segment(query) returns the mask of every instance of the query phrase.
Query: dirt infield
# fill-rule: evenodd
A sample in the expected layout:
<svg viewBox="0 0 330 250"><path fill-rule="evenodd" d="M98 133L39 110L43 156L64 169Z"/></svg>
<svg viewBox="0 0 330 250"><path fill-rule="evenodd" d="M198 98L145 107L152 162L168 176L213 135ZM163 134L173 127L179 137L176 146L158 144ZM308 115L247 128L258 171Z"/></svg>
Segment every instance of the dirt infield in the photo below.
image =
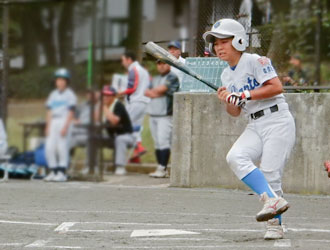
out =
<svg viewBox="0 0 330 250"><path fill-rule="evenodd" d="M100 183L83 182L53 183L45 183L41 181L23 181L11 180L6 183L0 183L0 249L150 249L269 249L330 249L330 196L317 196L285 195L292 206L283 218L286 232L285 239L277 241L263 241L265 223L256 223L254 216L261 206L256 196L243 191L215 189L181 189L168 187L168 179L154 180L145 175L130 175L126 177L108 177L108 181Z"/></svg>

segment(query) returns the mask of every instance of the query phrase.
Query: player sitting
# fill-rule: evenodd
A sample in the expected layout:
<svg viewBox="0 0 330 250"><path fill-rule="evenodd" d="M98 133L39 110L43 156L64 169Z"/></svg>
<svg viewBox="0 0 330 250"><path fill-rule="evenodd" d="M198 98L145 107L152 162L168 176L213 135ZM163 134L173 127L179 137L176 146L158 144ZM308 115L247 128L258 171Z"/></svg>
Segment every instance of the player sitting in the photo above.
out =
<svg viewBox="0 0 330 250"><path fill-rule="evenodd" d="M231 19L221 19L214 24L211 31L206 32L203 37L210 45L210 49L220 59L225 61L230 65L222 72L221 79L224 86L218 89L218 98L225 103L227 112L233 116L239 116L242 110L248 115L249 122L245 130L232 147L227 156L227 162L238 178L259 195L264 205L262 209L256 216L257 221L267 221L267 230L264 239L278 239L283 238L283 229L281 225L281 214L289 208L288 202L282 198L282 193L281 181L283 170L295 142L295 124L282 92L282 85L273 67L269 58L244 52L247 46L245 29L240 23ZM260 169L256 167L255 162L260 162Z"/></svg>

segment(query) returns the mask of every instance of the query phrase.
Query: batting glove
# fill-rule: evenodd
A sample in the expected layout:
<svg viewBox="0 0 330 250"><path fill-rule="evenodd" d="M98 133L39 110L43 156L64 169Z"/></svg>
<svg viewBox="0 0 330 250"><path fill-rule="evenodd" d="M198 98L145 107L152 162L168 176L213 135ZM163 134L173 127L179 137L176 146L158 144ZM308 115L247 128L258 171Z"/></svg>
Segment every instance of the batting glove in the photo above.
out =
<svg viewBox="0 0 330 250"><path fill-rule="evenodd" d="M234 92L227 96L226 101L226 102L243 108L245 106L246 102L246 101L251 99L251 95L249 91L247 90L246 90L243 92L238 93Z"/></svg>

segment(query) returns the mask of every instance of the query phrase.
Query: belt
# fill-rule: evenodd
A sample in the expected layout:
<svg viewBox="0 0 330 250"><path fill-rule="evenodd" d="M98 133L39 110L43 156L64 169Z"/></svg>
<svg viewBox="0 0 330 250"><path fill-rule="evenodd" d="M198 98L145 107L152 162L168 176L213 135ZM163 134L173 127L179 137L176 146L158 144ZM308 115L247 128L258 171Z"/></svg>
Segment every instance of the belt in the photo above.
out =
<svg viewBox="0 0 330 250"><path fill-rule="evenodd" d="M250 117L254 120L256 120L265 115L265 114L264 110L259 110L261 111L258 111L254 113L250 114ZM279 110L278 105L275 105L269 108L271 112L272 113L277 112Z"/></svg>

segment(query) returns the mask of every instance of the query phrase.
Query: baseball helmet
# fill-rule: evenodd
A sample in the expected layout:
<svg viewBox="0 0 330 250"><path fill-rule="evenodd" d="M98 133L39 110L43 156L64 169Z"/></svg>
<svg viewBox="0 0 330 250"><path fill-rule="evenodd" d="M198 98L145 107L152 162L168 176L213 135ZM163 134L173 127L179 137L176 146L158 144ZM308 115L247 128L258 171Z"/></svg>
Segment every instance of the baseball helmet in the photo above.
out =
<svg viewBox="0 0 330 250"><path fill-rule="evenodd" d="M239 51L243 51L246 49L247 45L246 36L246 32L244 28L238 21L231 19L220 19L213 25L211 31L208 31L203 34L203 39L210 44L210 50L213 51L213 45L215 38L226 38L233 37L232 44L232 45L235 49Z"/></svg>
<svg viewBox="0 0 330 250"><path fill-rule="evenodd" d="M54 74L54 78L56 79L57 78L63 78L69 80L71 79L71 75L69 71L70 70L68 70L65 68L60 68L56 70Z"/></svg>

